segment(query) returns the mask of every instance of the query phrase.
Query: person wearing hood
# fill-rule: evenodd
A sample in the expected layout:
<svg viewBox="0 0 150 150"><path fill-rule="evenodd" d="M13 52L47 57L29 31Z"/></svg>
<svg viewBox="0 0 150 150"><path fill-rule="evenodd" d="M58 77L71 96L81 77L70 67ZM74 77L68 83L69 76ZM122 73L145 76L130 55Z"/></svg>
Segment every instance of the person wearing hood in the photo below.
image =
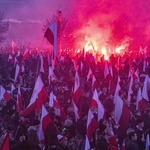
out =
<svg viewBox="0 0 150 150"><path fill-rule="evenodd" d="M27 134L28 140L28 144L29 150L41 150L43 146L40 142L38 137L37 132L39 128L40 122L38 119L35 119L32 124L33 125L29 127L27 132L28 136Z"/></svg>
<svg viewBox="0 0 150 150"><path fill-rule="evenodd" d="M110 136L108 140L109 140L109 145L107 149L108 150L119 150L117 142L117 136L115 135L111 136Z"/></svg>

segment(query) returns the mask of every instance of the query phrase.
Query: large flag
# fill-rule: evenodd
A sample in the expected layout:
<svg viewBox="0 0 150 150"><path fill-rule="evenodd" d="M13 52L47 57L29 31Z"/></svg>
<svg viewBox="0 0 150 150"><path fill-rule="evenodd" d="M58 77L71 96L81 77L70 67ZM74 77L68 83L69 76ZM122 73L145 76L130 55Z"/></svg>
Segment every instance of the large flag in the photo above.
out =
<svg viewBox="0 0 150 150"><path fill-rule="evenodd" d="M20 74L21 70L19 65L17 63L16 67L15 74L14 82L16 82Z"/></svg>
<svg viewBox="0 0 150 150"><path fill-rule="evenodd" d="M80 113L78 108L72 99L72 104L74 109L75 119L76 123L77 121L80 117Z"/></svg>
<svg viewBox="0 0 150 150"><path fill-rule="evenodd" d="M95 89L92 100L90 107L91 111L92 109L96 109L98 114L98 121L97 119L98 123L101 119L104 119L105 114L105 110L103 106L98 97L98 94L96 89Z"/></svg>
<svg viewBox="0 0 150 150"><path fill-rule="evenodd" d="M58 45L57 36L57 22L55 22L51 23L51 24L47 29L44 35L44 37L46 37L49 42L53 45L53 53L55 57L57 54L57 47L58 49L57 43Z"/></svg>
<svg viewBox="0 0 150 150"><path fill-rule="evenodd" d="M73 99L76 105L78 103L81 96L81 92L80 83L78 72L76 71L75 75L75 79L74 88Z"/></svg>
<svg viewBox="0 0 150 150"><path fill-rule="evenodd" d="M5 99L3 100L9 101L11 97L10 93L7 91L5 89L1 84L0 86L0 100Z"/></svg>
<svg viewBox="0 0 150 150"><path fill-rule="evenodd" d="M10 150L9 137L9 133L6 133L4 140L1 146L0 150Z"/></svg>
<svg viewBox="0 0 150 150"><path fill-rule="evenodd" d="M87 124L87 129L86 133L87 139L86 144L87 144L90 145L87 143L89 141L90 142L98 126L98 123L96 119L90 109L89 109L88 113ZM86 147L87 145L84 146ZM88 147L89 150L89 145Z"/></svg>
<svg viewBox="0 0 150 150"><path fill-rule="evenodd" d="M119 131L118 135L120 138L124 138L126 136L126 132L128 128L130 116L130 111L126 104L125 104L119 95L118 94L116 98L115 109L115 119L116 117L118 124L119 122L119 126L118 133Z"/></svg>
<svg viewBox="0 0 150 150"><path fill-rule="evenodd" d="M63 122L64 121L68 118L67 117L66 114L64 110L57 100L55 95L54 95L52 91L50 94L49 101L50 108L51 107L53 107L55 111L55 115L60 116Z"/></svg>
<svg viewBox="0 0 150 150"><path fill-rule="evenodd" d="M39 134L38 134L40 142L42 142L44 145L45 141L45 135L44 137L45 133L45 132L47 128L52 121L52 119L51 119L49 114L46 109L44 105L42 107L42 112L41 117L39 130Z"/></svg>
<svg viewBox="0 0 150 150"><path fill-rule="evenodd" d="M20 116L25 116L29 114L30 112L34 110L38 112L41 108L43 103L47 100L48 94L46 88L45 88L40 76L39 75L36 81L34 89L31 97L30 102L26 109L20 113Z"/></svg>
<svg viewBox="0 0 150 150"><path fill-rule="evenodd" d="M136 102L136 110L140 110L141 111L145 110L146 106L147 108L148 101L142 97L142 95L141 88L138 89L138 90Z"/></svg>

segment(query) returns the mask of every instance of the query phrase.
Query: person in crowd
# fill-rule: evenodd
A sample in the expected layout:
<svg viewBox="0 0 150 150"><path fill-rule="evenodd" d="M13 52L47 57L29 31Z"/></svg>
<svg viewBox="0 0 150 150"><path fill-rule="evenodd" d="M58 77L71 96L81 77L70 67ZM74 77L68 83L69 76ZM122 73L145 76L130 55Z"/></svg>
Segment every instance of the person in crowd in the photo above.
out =
<svg viewBox="0 0 150 150"><path fill-rule="evenodd" d="M96 132L96 149L99 150L107 150L108 146L108 140L106 134L107 134L106 131L106 125L105 125L101 123L100 123L98 128Z"/></svg>
<svg viewBox="0 0 150 150"><path fill-rule="evenodd" d="M136 132L132 131L134 132L130 132L128 135L128 140L125 144L125 149L128 150L140 150L138 145L137 142L137 136Z"/></svg>
<svg viewBox="0 0 150 150"><path fill-rule="evenodd" d="M111 136L110 136L108 140L109 142L109 144L107 150L119 150L119 147L117 141L117 136L115 135Z"/></svg>
<svg viewBox="0 0 150 150"><path fill-rule="evenodd" d="M28 140L28 144L29 150L40 150L44 147L43 144L40 143L37 133L39 128L40 121L37 119L35 119L32 124L33 125L29 126L27 133Z"/></svg>

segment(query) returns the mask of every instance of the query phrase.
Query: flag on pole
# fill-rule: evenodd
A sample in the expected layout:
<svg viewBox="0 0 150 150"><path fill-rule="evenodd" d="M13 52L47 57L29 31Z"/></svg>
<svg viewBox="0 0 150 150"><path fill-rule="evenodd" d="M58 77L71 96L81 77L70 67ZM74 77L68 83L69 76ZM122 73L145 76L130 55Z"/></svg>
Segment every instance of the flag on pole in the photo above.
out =
<svg viewBox="0 0 150 150"><path fill-rule="evenodd" d="M9 101L11 97L10 93L7 91L6 91L4 87L0 85L0 101L3 99L7 101Z"/></svg>
<svg viewBox="0 0 150 150"><path fill-rule="evenodd" d="M23 105L22 98L21 94L20 87L18 87L17 99L16 106L16 111L18 112L22 111Z"/></svg>
<svg viewBox="0 0 150 150"><path fill-rule="evenodd" d="M26 48L22 58L22 62L26 60L30 55L30 50Z"/></svg>
<svg viewBox="0 0 150 150"><path fill-rule="evenodd" d="M40 142L42 142L44 145L45 141L45 132L47 128L52 121L52 119L51 119L49 114L46 109L44 105L42 107L42 112L41 117L39 130L39 134L38 134Z"/></svg>
<svg viewBox="0 0 150 150"><path fill-rule="evenodd" d="M49 42L53 45L53 50L54 58L57 54L57 50L58 46L57 43L58 45L57 38L57 22L52 22L54 23L51 23L49 27L47 29L44 35L44 37L46 37Z"/></svg>
<svg viewBox="0 0 150 150"><path fill-rule="evenodd" d="M30 102L26 109L19 114L20 116L24 116L28 115L31 111L36 110L38 112L41 108L43 104L47 99L48 95L46 88L45 88L41 78L39 75L38 77L35 84L33 92L31 97Z"/></svg>
<svg viewBox="0 0 150 150"><path fill-rule="evenodd" d="M125 138L126 134L126 132L128 128L130 117L130 111L126 104L125 104L119 95L118 94L116 98L115 109L115 119L116 117L118 124L119 122L118 136L121 137Z"/></svg>
<svg viewBox="0 0 150 150"><path fill-rule="evenodd" d="M86 132L87 140L85 144L86 144L85 147L88 146L88 150L89 148L89 144L88 144L91 140L98 126L98 123L96 119L90 109L89 109L88 113L87 124L87 131Z"/></svg>
<svg viewBox="0 0 150 150"><path fill-rule="evenodd" d="M6 133L4 140L1 146L0 150L10 150L9 137L9 133Z"/></svg>
<svg viewBox="0 0 150 150"><path fill-rule="evenodd" d="M95 108L97 109L98 116L98 120L96 121L101 121L99 120L104 119L105 115L105 110L103 106L98 97L98 94L96 89L95 89L92 100L90 107L91 111L94 107Z"/></svg>
<svg viewBox="0 0 150 150"><path fill-rule="evenodd" d="M81 92L80 83L78 72L76 71L75 75L75 79L74 88L73 99L76 105L78 103L81 96Z"/></svg>
<svg viewBox="0 0 150 150"><path fill-rule="evenodd" d="M49 101L50 108L51 107L53 107L55 111L55 115L60 116L63 122L64 121L68 118L67 117L66 114L64 110L57 100L55 95L54 95L52 91L50 94Z"/></svg>

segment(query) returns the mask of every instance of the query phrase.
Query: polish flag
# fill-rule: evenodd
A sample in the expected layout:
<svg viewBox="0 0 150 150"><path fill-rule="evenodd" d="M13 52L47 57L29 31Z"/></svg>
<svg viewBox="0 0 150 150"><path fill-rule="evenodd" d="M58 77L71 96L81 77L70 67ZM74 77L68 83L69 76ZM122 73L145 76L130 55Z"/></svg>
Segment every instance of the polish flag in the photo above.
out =
<svg viewBox="0 0 150 150"><path fill-rule="evenodd" d="M26 60L30 55L30 50L26 48L22 58L22 62Z"/></svg>
<svg viewBox="0 0 150 150"><path fill-rule="evenodd" d="M130 80L128 92L128 96L127 99L129 103L131 99L131 95L133 92L132 88L133 84L133 76L131 74L130 79Z"/></svg>
<svg viewBox="0 0 150 150"><path fill-rule="evenodd" d="M74 89L74 93L73 91L74 95L73 93L73 99L76 105L78 103L82 93L81 94L80 82L78 73L76 70L75 78Z"/></svg>
<svg viewBox="0 0 150 150"><path fill-rule="evenodd" d="M36 81L34 89L31 97L30 102L26 109L20 113L20 116L25 116L29 114L30 112L34 110L38 112L41 108L43 103L47 100L48 94L46 88L45 88L40 76L38 76L37 81Z"/></svg>
<svg viewBox="0 0 150 150"><path fill-rule="evenodd" d="M97 87L98 83L94 75L93 74L92 81L92 88L95 89Z"/></svg>
<svg viewBox="0 0 150 150"><path fill-rule="evenodd" d="M41 117L39 130L38 135L39 139L41 143L45 144L45 132L47 128L50 124L52 121L52 120L44 105L42 107L42 112Z"/></svg>
<svg viewBox="0 0 150 150"><path fill-rule="evenodd" d="M90 150L90 143L88 138L86 134L85 148L84 150Z"/></svg>
<svg viewBox="0 0 150 150"><path fill-rule="evenodd" d="M149 102L148 93L148 83L149 85L148 81L149 83L149 79L148 75L146 75L143 87L142 93L142 97L146 100L147 100L147 104Z"/></svg>
<svg viewBox="0 0 150 150"><path fill-rule="evenodd" d="M50 81L57 80L57 78L53 71L53 69L54 71L53 66L49 66L49 75L48 73L49 84L52 82Z"/></svg>
<svg viewBox="0 0 150 150"><path fill-rule="evenodd" d="M55 111L55 115L57 115L61 117L62 121L65 121L67 117L65 111L64 110L57 100L55 95L54 95L52 91L50 94L49 101L50 108L51 107L53 107Z"/></svg>
<svg viewBox="0 0 150 150"><path fill-rule="evenodd" d="M96 108L97 109L98 117L98 121L99 121L105 117L105 110L103 106L98 97L98 94L96 89L95 89L92 100L90 107L91 111L94 107L94 110Z"/></svg>
<svg viewBox="0 0 150 150"><path fill-rule="evenodd" d="M16 108L17 112L23 111L22 110L23 106L21 93L20 88L21 87L18 87L17 100L16 104Z"/></svg>
<svg viewBox="0 0 150 150"><path fill-rule="evenodd" d="M0 100L5 99L3 100L9 101L11 97L10 93L4 89L4 87L0 85Z"/></svg>
<svg viewBox="0 0 150 150"><path fill-rule="evenodd" d="M87 124L87 130L86 134L89 141L91 141L92 138L98 126L98 123L96 119L90 109L89 109L88 113Z"/></svg>
<svg viewBox="0 0 150 150"><path fill-rule="evenodd" d="M104 68L104 77L105 79L109 79L110 74L109 71L108 62L106 60Z"/></svg>
<svg viewBox="0 0 150 150"><path fill-rule="evenodd" d="M58 38L57 32L57 28L58 28L57 22L52 22L54 23L51 23L49 27L47 29L44 35L44 37L46 37L49 42L53 45L53 55L54 57L57 56L58 45L57 41L58 42L57 38Z"/></svg>
<svg viewBox="0 0 150 150"><path fill-rule="evenodd" d="M120 89L121 91L120 83L119 85L120 81L120 77L118 75L118 79L115 92L114 95L114 104L115 104L117 99L119 95L118 96Z"/></svg>
<svg viewBox="0 0 150 150"><path fill-rule="evenodd" d="M16 82L20 74L20 66L18 64L16 65L15 76L14 81Z"/></svg>
<svg viewBox="0 0 150 150"><path fill-rule="evenodd" d="M11 83L11 94L15 89L15 87L13 83Z"/></svg>
<svg viewBox="0 0 150 150"><path fill-rule="evenodd" d="M9 54L8 58L8 62L12 62L10 63L14 64L14 60L11 54Z"/></svg>
<svg viewBox="0 0 150 150"><path fill-rule="evenodd" d="M116 98L115 108L114 113L116 114L114 114L117 121L119 125L118 133L119 135L117 136L121 137L125 137L126 136L126 132L128 128L130 117L130 111L128 107L127 106L120 97L118 94Z"/></svg>
<svg viewBox="0 0 150 150"><path fill-rule="evenodd" d="M138 91L136 103L136 110L140 110L141 111L145 110L146 106L147 108L148 101L142 97L141 87L140 89L139 87Z"/></svg>
<svg viewBox="0 0 150 150"><path fill-rule="evenodd" d="M8 131L5 136L4 140L1 146L0 150L10 150L9 136L9 135Z"/></svg>
<svg viewBox="0 0 150 150"><path fill-rule="evenodd" d="M74 109L75 117L76 122L80 117L80 113L78 108L72 99L72 104Z"/></svg>
<svg viewBox="0 0 150 150"><path fill-rule="evenodd" d="M88 73L87 77L87 81L91 79L92 79L93 74L91 69L90 67Z"/></svg>

